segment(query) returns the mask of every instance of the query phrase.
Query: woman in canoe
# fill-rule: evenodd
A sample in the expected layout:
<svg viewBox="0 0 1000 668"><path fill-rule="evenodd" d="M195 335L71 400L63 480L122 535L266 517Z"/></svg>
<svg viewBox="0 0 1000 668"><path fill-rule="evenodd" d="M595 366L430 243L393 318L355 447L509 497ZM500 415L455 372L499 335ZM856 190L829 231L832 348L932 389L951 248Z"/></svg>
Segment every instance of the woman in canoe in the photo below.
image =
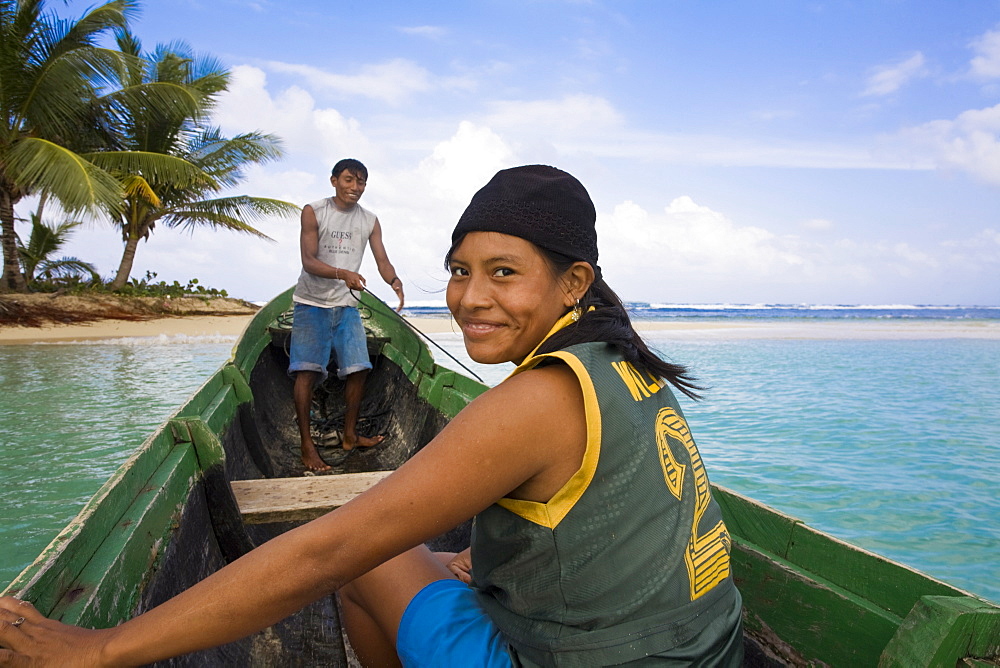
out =
<svg viewBox="0 0 1000 668"><path fill-rule="evenodd" d="M87 630L50 621L17 599L0 599L0 654L0 665L137 665L229 642L271 625L322 596L339 590L350 642L365 665L599 666L641 661L664 665L739 665L742 655L741 600L729 570L730 538L710 490L704 466L669 385L691 396L696 388L683 367L666 363L648 350L634 330L619 299L600 277L594 207L585 189L572 175L544 165L503 170L475 195L454 230L446 263L450 276L446 298L471 358L482 363L516 362L510 377L469 404L435 439L381 483L334 512L273 539L164 604L113 629ZM475 515L471 554L448 557L431 553L422 543Z"/></svg>

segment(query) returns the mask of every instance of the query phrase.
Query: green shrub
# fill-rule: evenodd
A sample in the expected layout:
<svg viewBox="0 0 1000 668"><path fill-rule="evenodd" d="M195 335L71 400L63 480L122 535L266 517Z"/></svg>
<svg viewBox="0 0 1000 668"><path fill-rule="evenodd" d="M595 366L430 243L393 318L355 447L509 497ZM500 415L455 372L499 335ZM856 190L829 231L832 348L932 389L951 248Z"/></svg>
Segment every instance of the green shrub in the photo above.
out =
<svg viewBox="0 0 1000 668"><path fill-rule="evenodd" d="M229 297L227 291L203 287L196 278L192 278L184 286L176 280L169 284L164 281L153 282L158 273L147 270L145 277L141 279L132 278L119 290L113 293L127 296L179 298L184 297L199 297L204 299ZM72 289L73 293L96 292L103 292L112 293L107 284L82 284Z"/></svg>

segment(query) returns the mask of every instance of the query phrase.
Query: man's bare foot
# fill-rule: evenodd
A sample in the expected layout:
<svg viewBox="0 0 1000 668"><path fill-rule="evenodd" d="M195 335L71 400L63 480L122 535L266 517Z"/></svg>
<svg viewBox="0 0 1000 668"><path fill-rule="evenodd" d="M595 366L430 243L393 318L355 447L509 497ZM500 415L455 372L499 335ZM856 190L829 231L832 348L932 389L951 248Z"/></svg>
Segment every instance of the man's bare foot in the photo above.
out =
<svg viewBox="0 0 1000 668"><path fill-rule="evenodd" d="M347 451L353 450L356 447L366 448L376 446L384 440L384 436L380 435L372 437L357 436L355 440L351 440L345 435L344 439L342 443L342 448Z"/></svg>
<svg viewBox="0 0 1000 668"><path fill-rule="evenodd" d="M325 462L319 455L314 446L308 447L303 445L302 452L302 460L307 472L319 473L331 471L332 467Z"/></svg>

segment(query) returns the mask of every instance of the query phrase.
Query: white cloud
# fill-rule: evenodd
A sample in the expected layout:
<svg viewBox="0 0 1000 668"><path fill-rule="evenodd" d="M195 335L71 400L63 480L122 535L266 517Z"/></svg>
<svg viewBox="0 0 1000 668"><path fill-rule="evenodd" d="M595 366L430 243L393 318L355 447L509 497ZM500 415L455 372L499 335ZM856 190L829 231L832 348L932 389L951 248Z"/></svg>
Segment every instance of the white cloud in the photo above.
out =
<svg viewBox="0 0 1000 668"><path fill-rule="evenodd" d="M805 262L791 243L762 228L736 225L723 214L698 204L688 196L676 197L660 214L650 214L632 201L626 201L616 206L610 216L598 214L598 234L601 241L601 263L610 284L626 295L642 294L646 297L684 301L717 292L721 285L728 284L738 292L744 287L800 271ZM671 287L669 295L660 294L665 283Z"/></svg>
<svg viewBox="0 0 1000 668"><path fill-rule="evenodd" d="M868 147L839 144L801 143L704 135L677 135L634 131L611 102L599 96L580 94L551 99L503 100L485 103L486 112L475 119L479 128L488 128L532 162L555 162L568 155L608 159L622 158L648 160L661 164L683 164L858 169L927 169L926 161L903 160L894 155L875 156ZM333 107L319 107L311 92L293 85L276 92L262 69L245 65L233 68L233 80L216 117L227 131L234 132L263 127L286 139L287 154L299 160L311 158L324 166L347 154L391 161L387 154L400 148L426 150L440 134L439 119L399 118L399 122L370 132L382 135L380 140L372 139L356 118L347 117ZM379 117L384 126L388 117Z"/></svg>
<svg viewBox="0 0 1000 668"><path fill-rule="evenodd" d="M854 145L845 142L803 141L749 137L735 137L714 135L666 134L651 132L637 132L628 128L609 128L591 134L581 133L575 136L553 139L554 146L564 153L591 155L600 158L618 158L643 160L660 165L671 164L734 167L770 167L816 169L929 169L934 166L925 160L916 160L889 152L883 146L880 155L875 152L876 147L860 142Z"/></svg>
<svg viewBox="0 0 1000 668"><path fill-rule="evenodd" d="M929 156L941 167L960 170L968 173L980 180L995 185L1000 185L1000 104L993 107L963 112L954 120L937 120L913 128L905 129L889 141L900 144L902 150Z"/></svg>
<svg viewBox="0 0 1000 668"><path fill-rule="evenodd" d="M842 238L817 243L794 235L780 235L760 226L747 226L686 196L678 196L654 213L629 200L597 213L602 266L610 284L624 299L685 302L886 303L903 300L933 302L933 298L920 299L917 295L935 295L943 282L988 285L1000 273L1000 231L990 228L971 235L921 244L891 238L871 241ZM405 284L409 301L441 300L447 279L441 264L453 226L470 197L497 169L520 163L519 154L489 128L465 122L415 166L374 174L364 203L382 220L387 250ZM184 282L197 276L203 285L225 289L238 297L265 300L294 283L299 271L297 219L291 218L261 222L259 226L275 243L226 232L196 231L192 235L158 227L148 243L140 244L133 275L142 277L147 269L158 272L157 280ZM122 252L112 228L93 226L77 235L66 252L97 263L103 275L111 274ZM259 194L266 185L278 195L304 189L304 202L324 196L328 187L321 178L304 187L309 175L293 170L278 172L263 169L250 173L244 191ZM391 291L380 282L370 256L362 267L371 290L391 302ZM595 201L607 201L604 192Z"/></svg>
<svg viewBox="0 0 1000 668"><path fill-rule="evenodd" d="M235 67L232 85L220 105L216 118L227 132L245 131L250 123L264 127L286 139L286 161L250 171L240 190L257 195L275 197L302 204L330 194L326 176L334 160L349 155L360 157L372 171L363 205L376 212L382 222L387 250L406 284L409 298L436 298L445 281L440 262L448 246L452 227L469 199L497 170L518 163L514 150L492 129L466 121L459 123L453 134L434 141L433 135L420 138L431 147L415 160L412 155L405 158L383 137L380 144L372 143L357 120L344 117L337 109L319 107L308 92L296 86L273 91L264 72L252 66ZM225 259L240 258L239 282L244 286L242 296L263 300L288 285L298 274L298 221L288 219L264 222L259 228L279 242L272 244L224 233L198 233L196 247L204 251L206 266L197 272L205 284L215 277L220 288L227 285L225 272L217 273L210 259L217 250ZM161 277L173 272L185 242L171 242L169 231L140 252L141 265L159 266ZM362 269L372 290L386 298L373 263L368 259ZM411 144L403 151L413 153L415 144ZM145 271L137 264L136 276Z"/></svg>
<svg viewBox="0 0 1000 668"><path fill-rule="evenodd" d="M598 222L602 267L611 287L628 299L653 301L698 302L872 303L871 300L895 301L902 295L932 294L943 280L981 280L995 275L1000 265L1000 233L987 229L968 239L944 241L923 248L909 242L890 240L860 241L848 238L816 242L789 235L778 235L761 227L741 226L722 213L697 203L689 196L679 196L659 213L650 213L630 200L616 205L610 215L599 213Z"/></svg>
<svg viewBox="0 0 1000 668"><path fill-rule="evenodd" d="M815 218L804 221L802 225L804 228L815 231L824 231L833 229L834 224L831 220Z"/></svg>
<svg viewBox="0 0 1000 668"><path fill-rule="evenodd" d="M891 245L890 256L893 264L902 276L914 276L918 270L929 268L940 268L940 261L935 255L914 247L908 242L900 241Z"/></svg>
<svg viewBox="0 0 1000 668"><path fill-rule="evenodd" d="M485 125L507 129L514 129L532 135L545 135L563 138L569 136L592 137L600 133L622 128L623 120L621 115L607 99L591 95L577 94L555 99L523 100L500 100L489 104L489 111L484 120Z"/></svg>
<svg viewBox="0 0 1000 668"><path fill-rule="evenodd" d="M364 65L358 68L358 73L348 75L331 73L315 66L275 61L267 62L267 68L271 71L299 76L311 87L319 91L329 91L345 97L366 97L393 105L399 105L417 93L427 92L433 88L432 77L426 69L409 60L398 58L383 63Z"/></svg>
<svg viewBox="0 0 1000 668"><path fill-rule="evenodd" d="M970 62L970 74L978 78L991 79L1000 78L1000 28L985 33L972 42L971 46L977 54Z"/></svg>
<svg viewBox="0 0 1000 668"><path fill-rule="evenodd" d="M907 83L915 78L927 76L928 72L925 66L925 59L922 53L918 52L903 60L894 64L878 66L872 70L867 80L867 86L862 95L867 96L884 96L895 92Z"/></svg>
<svg viewBox="0 0 1000 668"><path fill-rule="evenodd" d="M798 110L788 109L763 109L751 113L751 117L761 121L768 122L778 120L785 120L797 118L799 114Z"/></svg>
<svg viewBox="0 0 1000 668"><path fill-rule="evenodd" d="M438 144L431 155L421 161L418 169L422 177L426 179L431 190L444 199L456 200L464 204L468 202L472 194L481 187L500 169L512 166L513 152L496 133L487 127L479 126L463 120L454 136Z"/></svg>
<svg viewBox="0 0 1000 668"><path fill-rule="evenodd" d="M779 265L793 266L803 264L802 257L783 248L773 233L761 228L749 226L739 227L722 214L697 204L688 195L674 199L665 209L665 220L660 232L661 239L673 253L679 254L695 264L706 268L712 272L725 272L742 269L756 273L769 273L776 270Z"/></svg>
<svg viewBox="0 0 1000 668"><path fill-rule="evenodd" d="M451 115L367 114L356 106L322 106L323 90L358 90L361 78L332 78L320 69L282 71L304 77L293 86L275 70L235 66L231 88L221 101L215 118L228 134L260 128L286 139L287 160L251 171L240 191L304 203L329 195L328 172L334 160L350 155L361 158L373 170L364 204L378 214L383 225L387 249L405 283L409 300L439 299L447 277L440 265L455 222L472 194L499 169L524 162L546 162L567 168L582 177L598 203L602 264L612 286L628 299L691 301L869 302L907 299L899 295L938 294L943 283L981 285L1000 268L1000 235L991 230L933 245L889 239L871 242L821 235L779 235L764 226L740 225L740 211L717 212L687 196L648 190L674 164L864 168L954 168L1000 185L1000 106L968 111L952 120L935 121L900 133L887 142L885 156L875 156L864 144L780 141L775 139L682 135L637 131L609 98L580 94L544 99L478 101L477 109L448 110ZM133 276L142 276L149 267L167 281L198 277L202 283L251 299L266 299L292 284L299 271L297 218L261 222L260 229L277 240L274 244L231 233L199 231L192 236L158 228L149 244L141 244ZM402 100L450 84L411 63L392 61L359 70L382 87L413 74L412 85L392 99ZM81 233L69 253L97 263L105 276L116 266L121 251L113 229L96 227ZM616 158L642 158L643 187L616 176L607 178ZM379 281L370 257L362 269L375 293L387 299L392 292ZM802 218L800 230L834 230L831 220ZM622 198L621 192L632 196L659 203L648 210Z"/></svg>
<svg viewBox="0 0 1000 668"><path fill-rule="evenodd" d="M440 140L426 156L413 166L404 166L388 173L381 173L369 180L370 199L366 202L378 215L382 225L387 252L406 284L407 299L443 299L442 291L447 279L442 263L450 242L451 231L473 194L491 178L496 171L519 163L516 153L500 136L486 127L463 120L451 136ZM369 286L379 294L384 289L377 280L373 262L368 258L361 271L369 280Z"/></svg>
<svg viewBox="0 0 1000 668"><path fill-rule="evenodd" d="M262 127L283 139L286 155L293 156L297 162L310 161L330 166L341 157L349 155L368 155L372 153L371 143L362 131L359 120L343 116L337 109L318 107L310 92L293 85L274 94L269 91L266 73L255 67L242 65L232 68L233 73L229 89L221 98L214 117L226 133L234 134Z"/></svg>
<svg viewBox="0 0 1000 668"><path fill-rule="evenodd" d="M398 31L405 34L435 39L439 39L447 34L447 29L441 26L421 25L423 26L413 26L399 27Z"/></svg>
<svg viewBox="0 0 1000 668"><path fill-rule="evenodd" d="M1000 266L1000 230L987 228L966 239L950 239L942 242L944 261L950 264L957 262L965 264L971 264L979 268L996 271L996 267ZM1000 296L1000 281L996 281L996 291Z"/></svg>

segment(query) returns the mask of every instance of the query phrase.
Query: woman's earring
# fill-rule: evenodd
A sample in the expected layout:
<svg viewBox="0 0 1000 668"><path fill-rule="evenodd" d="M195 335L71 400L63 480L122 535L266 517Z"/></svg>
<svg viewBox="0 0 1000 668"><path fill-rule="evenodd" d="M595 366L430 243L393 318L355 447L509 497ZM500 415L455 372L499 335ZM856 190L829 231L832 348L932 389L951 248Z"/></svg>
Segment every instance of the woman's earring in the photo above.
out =
<svg viewBox="0 0 1000 668"><path fill-rule="evenodd" d="M578 298L576 305L571 314L571 319L575 322L579 321L582 314L582 309L581 309L579 300Z"/></svg>

